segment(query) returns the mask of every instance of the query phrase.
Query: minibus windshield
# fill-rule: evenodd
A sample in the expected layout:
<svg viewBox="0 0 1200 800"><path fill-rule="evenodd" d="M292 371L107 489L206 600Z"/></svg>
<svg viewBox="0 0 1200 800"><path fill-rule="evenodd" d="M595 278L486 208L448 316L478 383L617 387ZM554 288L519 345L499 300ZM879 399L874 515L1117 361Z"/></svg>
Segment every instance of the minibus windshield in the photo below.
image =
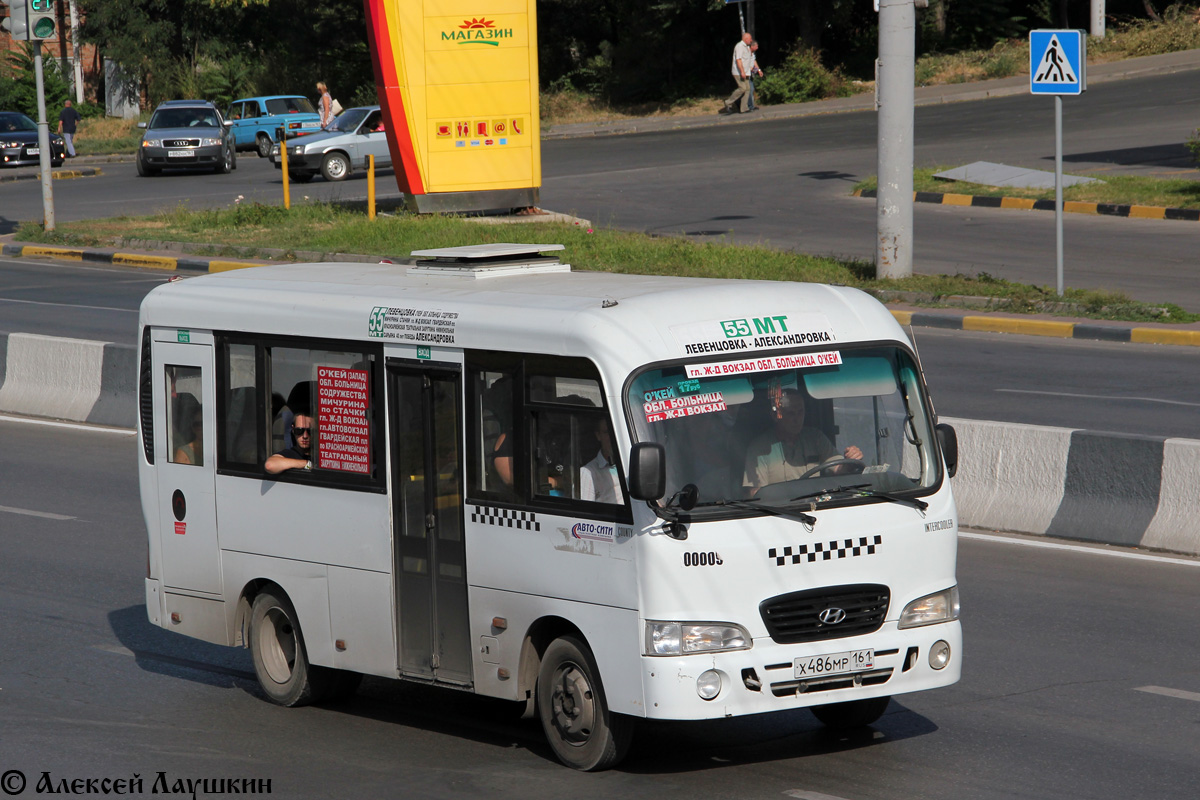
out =
<svg viewBox="0 0 1200 800"><path fill-rule="evenodd" d="M941 470L930 413L914 359L900 347L875 345L711 361L690 360L641 372L629 383L628 403L636 441L661 443L666 453L666 493L662 502L690 484L697 488L696 514L713 510L751 512L758 505L876 502L927 493L940 484Z"/></svg>

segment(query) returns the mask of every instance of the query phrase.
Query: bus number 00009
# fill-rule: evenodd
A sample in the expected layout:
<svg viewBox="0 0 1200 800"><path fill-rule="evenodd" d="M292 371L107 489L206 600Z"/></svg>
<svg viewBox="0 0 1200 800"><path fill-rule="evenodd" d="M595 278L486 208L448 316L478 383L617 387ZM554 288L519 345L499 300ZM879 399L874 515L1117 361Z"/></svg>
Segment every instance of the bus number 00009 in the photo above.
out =
<svg viewBox="0 0 1200 800"><path fill-rule="evenodd" d="M719 566L723 564L722 560L716 552L702 552L698 553L684 552L683 557L685 567L702 566Z"/></svg>

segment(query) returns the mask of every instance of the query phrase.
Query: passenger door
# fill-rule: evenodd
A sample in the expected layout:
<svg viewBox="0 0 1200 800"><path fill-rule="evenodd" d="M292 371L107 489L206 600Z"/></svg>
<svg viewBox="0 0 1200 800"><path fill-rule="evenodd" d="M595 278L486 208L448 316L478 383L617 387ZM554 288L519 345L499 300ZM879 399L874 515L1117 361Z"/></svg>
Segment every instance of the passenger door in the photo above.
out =
<svg viewBox="0 0 1200 800"><path fill-rule="evenodd" d="M153 393L159 517L158 525L162 558L162 580L165 588L220 595L222 588L215 502L215 407L213 387L213 349L211 335L171 329L157 331L152 345ZM160 340L169 335L172 341Z"/></svg>
<svg viewBox="0 0 1200 800"><path fill-rule="evenodd" d="M471 655L467 597L460 444L462 440L461 370L455 365L434 366L388 359L388 385L392 467L393 543L399 668L404 675L463 685L471 684Z"/></svg>

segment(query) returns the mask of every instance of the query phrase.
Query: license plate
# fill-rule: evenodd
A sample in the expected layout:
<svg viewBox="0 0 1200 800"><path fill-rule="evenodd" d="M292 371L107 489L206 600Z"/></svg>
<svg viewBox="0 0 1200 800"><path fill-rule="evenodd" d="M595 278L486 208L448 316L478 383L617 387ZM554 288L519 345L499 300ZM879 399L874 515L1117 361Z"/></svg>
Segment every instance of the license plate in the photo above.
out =
<svg viewBox="0 0 1200 800"><path fill-rule="evenodd" d="M169 150L167 154L169 158L189 158L194 156L193 151L189 150Z"/></svg>
<svg viewBox="0 0 1200 800"><path fill-rule="evenodd" d="M868 670L874 667L874 649L866 649L816 656L798 658L794 660L794 677L798 679L809 679Z"/></svg>
<svg viewBox="0 0 1200 800"><path fill-rule="evenodd" d="M40 147L35 148L31 147L26 149L27 154L31 156L36 156L40 155Z"/></svg>

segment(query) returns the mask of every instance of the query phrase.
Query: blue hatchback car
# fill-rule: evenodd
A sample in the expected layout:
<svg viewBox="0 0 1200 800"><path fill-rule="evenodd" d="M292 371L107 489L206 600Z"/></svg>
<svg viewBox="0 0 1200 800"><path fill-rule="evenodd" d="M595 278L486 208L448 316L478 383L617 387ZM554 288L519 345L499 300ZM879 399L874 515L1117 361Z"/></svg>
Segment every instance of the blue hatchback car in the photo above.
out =
<svg viewBox="0 0 1200 800"><path fill-rule="evenodd" d="M231 130L236 150L256 150L260 157L268 157L273 143L277 141L276 129L282 126L287 137L320 132L320 116L308 98L301 96L264 96L235 100L228 108L224 118L232 123Z"/></svg>

